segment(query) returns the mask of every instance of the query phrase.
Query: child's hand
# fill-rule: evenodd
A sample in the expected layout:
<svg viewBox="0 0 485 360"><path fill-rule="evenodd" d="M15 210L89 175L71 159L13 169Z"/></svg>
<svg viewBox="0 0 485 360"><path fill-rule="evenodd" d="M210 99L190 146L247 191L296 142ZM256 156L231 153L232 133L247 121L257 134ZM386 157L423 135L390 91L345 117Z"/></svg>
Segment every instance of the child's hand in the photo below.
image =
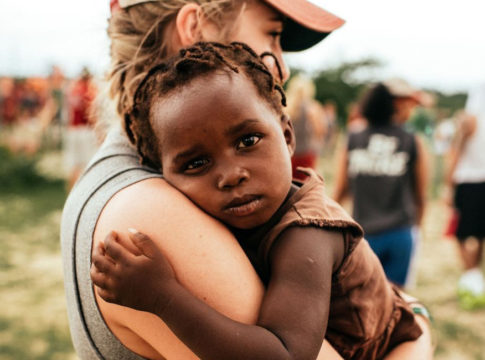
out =
<svg viewBox="0 0 485 360"><path fill-rule="evenodd" d="M131 229L129 235L132 242L139 251L138 255L129 251L119 240L118 235L114 232L110 233L105 239L95 250L92 257L91 278L99 294L105 301L125 306L139 310L152 312L161 311L169 303L171 296L170 288L176 283L175 274L170 264L148 236Z"/></svg>

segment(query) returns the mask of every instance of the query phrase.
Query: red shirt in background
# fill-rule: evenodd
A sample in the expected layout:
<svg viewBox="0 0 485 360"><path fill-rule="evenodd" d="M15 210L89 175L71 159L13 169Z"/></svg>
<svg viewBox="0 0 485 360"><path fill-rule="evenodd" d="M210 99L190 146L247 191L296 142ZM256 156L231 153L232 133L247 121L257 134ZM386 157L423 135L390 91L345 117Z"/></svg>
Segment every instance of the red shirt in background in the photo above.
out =
<svg viewBox="0 0 485 360"><path fill-rule="evenodd" d="M75 81L69 92L69 126L73 127L91 125L90 112L89 110L92 102L94 100L96 91L90 77L83 77Z"/></svg>

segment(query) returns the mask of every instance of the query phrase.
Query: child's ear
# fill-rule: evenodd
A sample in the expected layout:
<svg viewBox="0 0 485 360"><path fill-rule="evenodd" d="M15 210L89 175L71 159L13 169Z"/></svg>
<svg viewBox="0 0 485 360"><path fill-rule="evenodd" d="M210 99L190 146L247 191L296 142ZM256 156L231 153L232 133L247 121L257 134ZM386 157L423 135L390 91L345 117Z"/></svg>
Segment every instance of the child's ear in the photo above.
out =
<svg viewBox="0 0 485 360"><path fill-rule="evenodd" d="M285 114L281 116L281 124L283 132L288 148L291 157L292 156L293 156L295 150L296 144L296 140L293 125L288 115Z"/></svg>

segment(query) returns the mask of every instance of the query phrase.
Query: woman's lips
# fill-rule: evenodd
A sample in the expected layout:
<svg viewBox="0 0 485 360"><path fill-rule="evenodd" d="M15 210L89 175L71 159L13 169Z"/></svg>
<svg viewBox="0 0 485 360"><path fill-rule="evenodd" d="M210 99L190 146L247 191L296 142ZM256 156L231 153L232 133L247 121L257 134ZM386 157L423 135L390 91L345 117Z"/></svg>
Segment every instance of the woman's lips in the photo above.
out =
<svg viewBox="0 0 485 360"><path fill-rule="evenodd" d="M227 214L234 216L246 216L254 212L260 208L262 204L261 196L255 195L245 195L245 196L233 199L229 204L224 207L223 211Z"/></svg>

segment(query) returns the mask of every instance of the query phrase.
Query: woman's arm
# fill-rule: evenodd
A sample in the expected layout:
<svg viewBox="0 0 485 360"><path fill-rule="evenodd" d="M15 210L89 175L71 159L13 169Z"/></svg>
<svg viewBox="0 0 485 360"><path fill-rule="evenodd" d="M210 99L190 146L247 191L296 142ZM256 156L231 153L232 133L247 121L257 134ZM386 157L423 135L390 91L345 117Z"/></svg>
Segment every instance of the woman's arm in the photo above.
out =
<svg viewBox="0 0 485 360"><path fill-rule="evenodd" d="M417 339L413 341L409 341L402 343L386 355L385 360L415 359L428 360L433 359L433 353L434 351L431 330L431 321L425 314L415 314L415 319L422 331L422 335ZM399 292L401 296L408 304L424 308L424 306L415 298L402 291Z"/></svg>
<svg viewBox="0 0 485 360"><path fill-rule="evenodd" d="M418 226L421 224L424 214L425 205L426 201L426 193L428 181L428 171L429 167L424 144L421 138L415 135L417 154L414 172L415 174L415 200L417 211L416 222Z"/></svg>
<svg viewBox="0 0 485 360"><path fill-rule="evenodd" d="M98 221L94 236L94 249L112 229L122 232L131 227L136 228L148 234L167 257L172 264L178 280L194 295L221 313L243 323L255 323L258 313L264 289L259 278L237 242L226 228L197 208L184 196L160 179L152 179L139 182L121 191L110 200L104 209ZM173 334L159 318L151 314L108 303L102 300L96 292L99 308L106 322L115 335L130 349L149 358L187 359L196 358ZM128 241L127 235L121 235L122 240Z"/></svg>
<svg viewBox="0 0 485 360"><path fill-rule="evenodd" d="M457 165L466 143L476 130L477 120L475 116L462 112L458 117L457 131L447 155L447 167L445 177L445 184L451 187L453 186L453 174Z"/></svg>

